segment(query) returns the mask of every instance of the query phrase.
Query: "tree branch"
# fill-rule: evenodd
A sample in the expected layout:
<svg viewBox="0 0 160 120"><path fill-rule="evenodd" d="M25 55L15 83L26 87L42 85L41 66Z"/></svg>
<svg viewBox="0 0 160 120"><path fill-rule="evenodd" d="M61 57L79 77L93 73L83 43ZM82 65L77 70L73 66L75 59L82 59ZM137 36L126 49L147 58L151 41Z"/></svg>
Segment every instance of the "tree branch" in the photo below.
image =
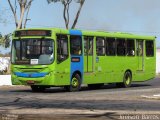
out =
<svg viewBox="0 0 160 120"><path fill-rule="evenodd" d="M77 23L81 10L83 5L85 1L86 0L82 0L80 3L80 6L78 10L73 24L71 28L72 29L74 29Z"/></svg>
<svg viewBox="0 0 160 120"><path fill-rule="evenodd" d="M28 1L25 0L22 4L22 1L19 1L20 9L20 20L19 20L17 29L21 29L22 28L22 24L24 16L26 3Z"/></svg>
<svg viewBox="0 0 160 120"><path fill-rule="evenodd" d="M29 6L30 7L32 2L34 1L32 0L30 0L26 6L25 10L26 8L27 10Z"/></svg>
<svg viewBox="0 0 160 120"><path fill-rule="evenodd" d="M68 29L68 27L66 15L66 6L67 6L64 2L63 6L64 4L64 8L63 15L65 21L66 29Z"/></svg>
<svg viewBox="0 0 160 120"><path fill-rule="evenodd" d="M69 26L70 17L69 16L69 11L70 3L73 1L71 0L67 0L66 3L66 10L67 18L66 16L67 20L67 27L68 25L67 30Z"/></svg>
<svg viewBox="0 0 160 120"><path fill-rule="evenodd" d="M67 2L66 14L67 12L67 27L69 24L69 4Z"/></svg>
<svg viewBox="0 0 160 120"><path fill-rule="evenodd" d="M26 28L26 25L28 20L28 16L32 2L34 0L30 0L27 5L26 7L27 11L25 20L24 24L24 28Z"/></svg>
<svg viewBox="0 0 160 120"><path fill-rule="evenodd" d="M15 12L16 8L15 9L15 11L13 7L13 6L10 1L11 0L8 0L8 2L10 6L12 12L14 16L16 28L18 27L18 21L16 13L16 10Z"/></svg>

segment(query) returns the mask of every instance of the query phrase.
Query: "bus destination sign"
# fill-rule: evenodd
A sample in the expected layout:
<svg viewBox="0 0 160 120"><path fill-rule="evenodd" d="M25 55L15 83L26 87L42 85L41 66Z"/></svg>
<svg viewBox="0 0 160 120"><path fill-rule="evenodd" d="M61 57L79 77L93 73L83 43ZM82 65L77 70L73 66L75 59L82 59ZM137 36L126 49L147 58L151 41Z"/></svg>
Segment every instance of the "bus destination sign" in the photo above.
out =
<svg viewBox="0 0 160 120"><path fill-rule="evenodd" d="M20 31L16 31L15 33L15 37L19 37L32 36L43 36L50 37L51 35L51 31L49 30L22 30Z"/></svg>

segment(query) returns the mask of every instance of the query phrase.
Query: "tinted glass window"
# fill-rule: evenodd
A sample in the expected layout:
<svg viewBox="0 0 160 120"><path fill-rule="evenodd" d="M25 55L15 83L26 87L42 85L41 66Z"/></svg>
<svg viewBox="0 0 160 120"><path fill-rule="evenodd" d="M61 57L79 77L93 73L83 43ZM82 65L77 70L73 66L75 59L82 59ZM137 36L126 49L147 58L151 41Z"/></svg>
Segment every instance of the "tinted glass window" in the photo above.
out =
<svg viewBox="0 0 160 120"><path fill-rule="evenodd" d="M102 56L105 55L105 39L101 37L98 37L96 40L96 52L98 56Z"/></svg>
<svg viewBox="0 0 160 120"><path fill-rule="evenodd" d="M127 45L127 56L135 56L135 45L134 40L129 39L126 41Z"/></svg>
<svg viewBox="0 0 160 120"><path fill-rule="evenodd" d="M116 45L115 38L107 38L106 41L106 53L108 56L112 56L116 55L116 51L115 53L116 49Z"/></svg>
<svg viewBox="0 0 160 120"><path fill-rule="evenodd" d="M67 35L57 35L57 59L58 63L63 61L67 59L68 57L68 39Z"/></svg>
<svg viewBox="0 0 160 120"><path fill-rule="evenodd" d="M51 64L53 62L54 58L54 45L53 40L47 39L41 39L37 38L39 39L33 38L35 39L28 38L30 39L13 40L12 49L12 63L17 64Z"/></svg>
<svg viewBox="0 0 160 120"><path fill-rule="evenodd" d="M84 37L84 55L93 55L93 37Z"/></svg>
<svg viewBox="0 0 160 120"><path fill-rule="evenodd" d="M117 55L120 56L125 56L126 54L126 44L125 39L117 39Z"/></svg>
<svg viewBox="0 0 160 120"><path fill-rule="evenodd" d="M154 56L154 42L152 41L146 41L146 55L147 57L151 57Z"/></svg>
<svg viewBox="0 0 160 120"><path fill-rule="evenodd" d="M71 54L74 55L81 55L82 53L82 40L81 36L70 36L70 40Z"/></svg>
<svg viewBox="0 0 160 120"><path fill-rule="evenodd" d="M144 47L143 42L143 40L136 40L136 46L137 56L143 56L144 53L143 52Z"/></svg>

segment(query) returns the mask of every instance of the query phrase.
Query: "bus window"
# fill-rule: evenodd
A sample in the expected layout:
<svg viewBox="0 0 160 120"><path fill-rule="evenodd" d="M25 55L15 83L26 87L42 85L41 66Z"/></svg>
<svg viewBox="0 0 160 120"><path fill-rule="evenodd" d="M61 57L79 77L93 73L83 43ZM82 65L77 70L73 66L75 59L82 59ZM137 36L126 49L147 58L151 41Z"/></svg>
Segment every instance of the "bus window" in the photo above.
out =
<svg viewBox="0 0 160 120"><path fill-rule="evenodd" d="M93 55L93 37L84 37L84 55Z"/></svg>
<svg viewBox="0 0 160 120"><path fill-rule="evenodd" d="M130 39L129 39L126 41L127 45L127 56L135 56L135 45L134 40Z"/></svg>
<svg viewBox="0 0 160 120"><path fill-rule="evenodd" d="M117 56L125 56L125 55L126 51L125 53L126 47L125 43L126 45L125 40L126 39L117 39L116 43L117 41Z"/></svg>
<svg viewBox="0 0 160 120"><path fill-rule="evenodd" d="M70 45L71 43L70 48L71 48L70 51L71 49L71 54L74 55L81 55L82 53L82 43L80 42L82 42L81 38L82 40L81 36L70 36Z"/></svg>
<svg viewBox="0 0 160 120"><path fill-rule="evenodd" d="M50 64L52 63L54 59L53 50L53 40L49 39L42 39L36 38L30 39L32 38L26 38L28 39L24 39L18 40L18 39L13 41L13 43L12 47L14 48L13 53L14 55L11 56L13 57L12 60L13 60L12 63L17 64ZM33 61L36 60L36 63L31 62Z"/></svg>
<svg viewBox="0 0 160 120"><path fill-rule="evenodd" d="M67 59L68 57L68 39L67 35L57 35L57 59L58 63L59 63Z"/></svg>
<svg viewBox="0 0 160 120"><path fill-rule="evenodd" d="M105 39L101 37L98 37L96 40L96 52L98 56L104 56L105 54Z"/></svg>
<svg viewBox="0 0 160 120"><path fill-rule="evenodd" d="M20 50L21 52L20 43L21 45L20 41L14 41L12 44L12 59L11 59L13 64L14 62L15 64L16 60L21 60Z"/></svg>
<svg viewBox="0 0 160 120"><path fill-rule="evenodd" d="M154 55L154 42L152 41L146 41L146 56L149 57L153 57Z"/></svg>
<svg viewBox="0 0 160 120"><path fill-rule="evenodd" d="M137 56L143 56L143 40L137 40L136 44L137 50Z"/></svg>
<svg viewBox="0 0 160 120"><path fill-rule="evenodd" d="M116 52L115 51L116 49L115 38L107 38L106 43L106 54L109 56L115 56Z"/></svg>

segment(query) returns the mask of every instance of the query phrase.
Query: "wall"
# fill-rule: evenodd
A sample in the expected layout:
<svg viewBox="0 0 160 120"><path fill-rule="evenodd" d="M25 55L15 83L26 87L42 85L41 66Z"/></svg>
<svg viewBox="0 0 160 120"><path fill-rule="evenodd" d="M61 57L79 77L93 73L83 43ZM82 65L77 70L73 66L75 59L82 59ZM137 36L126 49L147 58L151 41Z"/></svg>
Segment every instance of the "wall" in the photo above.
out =
<svg viewBox="0 0 160 120"><path fill-rule="evenodd" d="M156 56L156 73L159 74L160 74L160 49L157 49Z"/></svg>

